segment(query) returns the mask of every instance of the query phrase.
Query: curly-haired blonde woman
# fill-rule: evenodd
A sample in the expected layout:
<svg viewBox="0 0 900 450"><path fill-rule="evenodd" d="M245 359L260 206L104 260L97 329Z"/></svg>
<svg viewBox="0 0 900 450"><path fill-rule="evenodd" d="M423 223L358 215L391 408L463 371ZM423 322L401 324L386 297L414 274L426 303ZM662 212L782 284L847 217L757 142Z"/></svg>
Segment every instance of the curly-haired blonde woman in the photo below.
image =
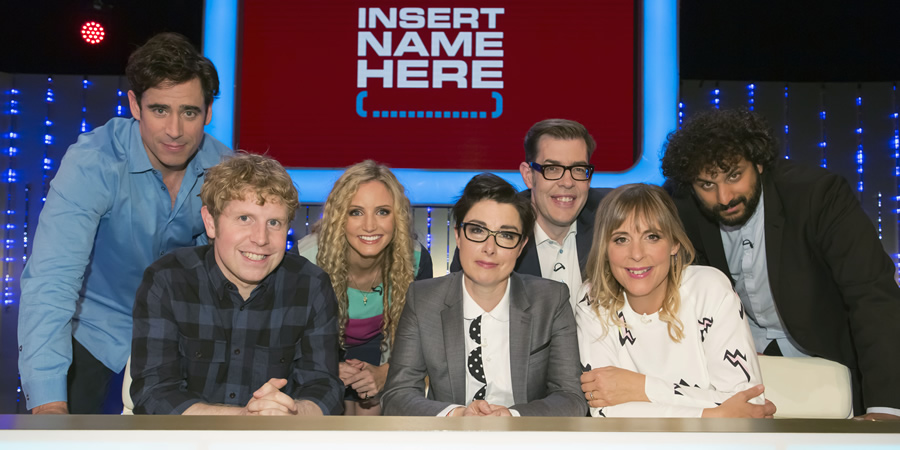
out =
<svg viewBox="0 0 900 450"><path fill-rule="evenodd" d="M582 389L594 416L770 417L775 407L764 399L758 362L743 308L727 277L715 268L691 265L694 250L677 215L673 201L661 187L647 184L629 184L617 188L604 197L598 208L592 249L589 254L585 283L574 306L583 370Z"/></svg>
<svg viewBox="0 0 900 450"><path fill-rule="evenodd" d="M376 396L383 388L388 368L387 361L409 285L415 279L432 278L431 255L415 240L411 222L411 206L402 186L390 169L371 160L367 160L349 167L336 182L325 204L322 220L314 226L314 233L302 239L297 246L300 254L318 265L329 274L338 301L340 340L344 353L340 368L340 377L347 387L345 398L345 415L377 415L381 413Z"/></svg>

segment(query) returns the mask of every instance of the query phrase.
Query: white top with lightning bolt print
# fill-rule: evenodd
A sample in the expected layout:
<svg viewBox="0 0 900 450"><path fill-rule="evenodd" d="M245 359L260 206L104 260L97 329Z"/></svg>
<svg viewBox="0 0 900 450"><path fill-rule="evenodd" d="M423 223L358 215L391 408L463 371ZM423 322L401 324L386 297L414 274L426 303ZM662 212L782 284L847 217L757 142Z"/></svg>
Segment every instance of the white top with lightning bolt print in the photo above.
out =
<svg viewBox="0 0 900 450"><path fill-rule="evenodd" d="M759 366L752 339L740 300L725 275L713 267L690 266L685 269L680 291L681 305L678 316L684 326L684 337L678 344L669 337L667 324L659 320L658 313L646 316L637 314L628 304L618 313L627 326L610 325L605 337L602 324L591 308L586 297L589 285L582 286L575 308L581 362L587 368L614 366L646 375L645 393L651 402L634 402L600 408L591 408L591 415L605 417L701 417L704 408L715 407L736 393L762 383ZM763 405L762 395L751 402ZM606 321L606 312L601 310L601 315Z"/></svg>

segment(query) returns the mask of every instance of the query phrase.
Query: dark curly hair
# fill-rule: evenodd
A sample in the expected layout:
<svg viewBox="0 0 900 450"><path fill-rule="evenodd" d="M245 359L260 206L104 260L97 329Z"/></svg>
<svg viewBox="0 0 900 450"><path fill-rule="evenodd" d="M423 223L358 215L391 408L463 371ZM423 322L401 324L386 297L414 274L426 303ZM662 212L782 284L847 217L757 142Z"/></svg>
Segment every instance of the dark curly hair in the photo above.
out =
<svg viewBox="0 0 900 450"><path fill-rule="evenodd" d="M723 172L728 172L743 158L755 165L761 165L766 170L774 163L779 153L776 147L776 142L763 118L752 112L743 109L733 110L722 110L712 109L697 114L684 125L682 129L673 132L668 135L662 159L662 173L670 182L674 182L677 188L683 189L691 185L702 172L713 168Z"/></svg>
<svg viewBox="0 0 900 450"><path fill-rule="evenodd" d="M130 55L126 69L126 76L134 92L139 105L143 94L147 90L161 85L167 86L185 83L197 77L200 81L205 103L207 108L219 93L219 79L213 63L198 52L186 37L176 33L160 33L149 39L146 44L137 49Z"/></svg>

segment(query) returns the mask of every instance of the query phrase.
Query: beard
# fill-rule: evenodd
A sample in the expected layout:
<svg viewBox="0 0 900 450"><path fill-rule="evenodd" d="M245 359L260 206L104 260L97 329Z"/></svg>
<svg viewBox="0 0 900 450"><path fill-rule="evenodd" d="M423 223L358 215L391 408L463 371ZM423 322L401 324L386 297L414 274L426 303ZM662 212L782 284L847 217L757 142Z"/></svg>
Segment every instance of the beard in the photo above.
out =
<svg viewBox="0 0 900 450"><path fill-rule="evenodd" d="M740 196L733 199L729 204L725 205L717 204L711 207L706 204L694 193L694 198L702 214L710 221L731 227L744 225L752 216L758 206L761 196L761 175L757 172L756 182L749 196ZM738 215L730 217L723 217L721 213L743 203L745 206L743 212ZM752 170L756 171L755 166Z"/></svg>

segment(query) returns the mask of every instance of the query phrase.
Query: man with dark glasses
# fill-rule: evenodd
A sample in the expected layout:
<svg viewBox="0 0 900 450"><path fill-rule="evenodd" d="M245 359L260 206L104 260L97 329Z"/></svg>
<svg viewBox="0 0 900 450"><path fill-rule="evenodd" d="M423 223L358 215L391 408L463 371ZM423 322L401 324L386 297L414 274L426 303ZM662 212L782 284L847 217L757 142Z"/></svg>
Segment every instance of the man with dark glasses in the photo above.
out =
<svg viewBox="0 0 900 450"><path fill-rule="evenodd" d="M534 124L526 134L524 142L525 160L519 167L524 182L528 189L520 193L531 200L536 216L534 232L527 235L527 240L516 262L515 272L550 278L567 284L572 297L578 292L582 282L582 274L592 242L592 227L597 206L609 189L590 188L590 180L595 168L588 162L597 144L582 124L564 119L547 119ZM458 255L454 255L451 271L460 271Z"/></svg>
<svg viewBox="0 0 900 450"><path fill-rule="evenodd" d="M536 214L534 233L530 236L517 262L516 272L541 276L566 283L574 297L582 283L582 274L592 242L592 226L597 206L608 189L590 189L590 180L595 168L590 163L591 156L597 145L584 126L574 121L562 119L547 119L533 125L524 139L525 161L521 163L519 169L525 184L529 189L521 194L529 195Z"/></svg>

